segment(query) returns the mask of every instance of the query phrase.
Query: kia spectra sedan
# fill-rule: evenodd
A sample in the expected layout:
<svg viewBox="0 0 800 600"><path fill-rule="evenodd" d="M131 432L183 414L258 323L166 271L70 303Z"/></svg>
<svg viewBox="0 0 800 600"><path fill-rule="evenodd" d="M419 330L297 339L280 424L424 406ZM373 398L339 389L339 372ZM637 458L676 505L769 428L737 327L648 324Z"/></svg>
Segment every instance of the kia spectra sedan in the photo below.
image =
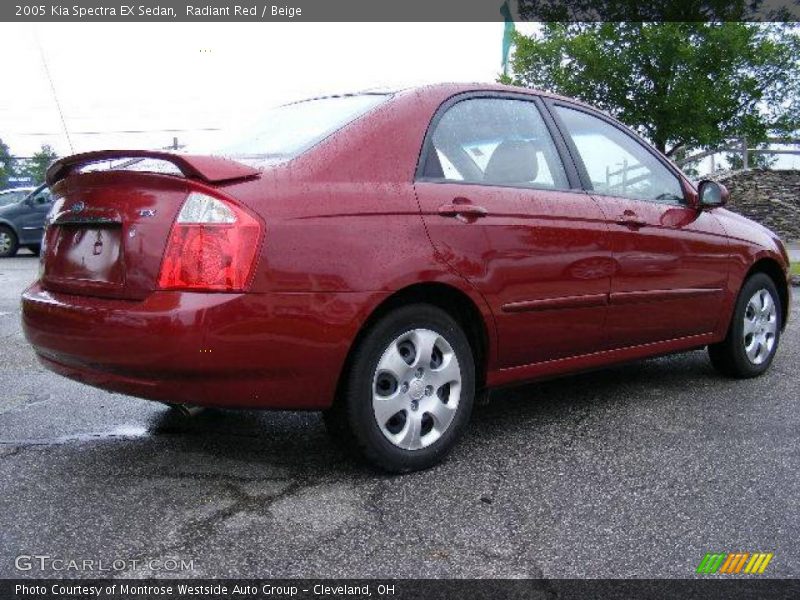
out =
<svg viewBox="0 0 800 600"><path fill-rule="evenodd" d="M726 376L745 378L764 374L775 356L790 304L787 254L781 242L767 229L723 208L728 191L710 180L694 186L671 162L618 122L584 104L545 93L503 86L445 84L387 93L368 93L311 99L277 108L225 157L142 151L99 151L61 158L46 173L55 201L45 234L40 278L22 295L23 330L44 366L60 374L100 388L167 403L223 407L322 410L328 429L374 464L393 473L421 469L439 462L464 432L476 397L495 387L707 346L712 364Z"/></svg>

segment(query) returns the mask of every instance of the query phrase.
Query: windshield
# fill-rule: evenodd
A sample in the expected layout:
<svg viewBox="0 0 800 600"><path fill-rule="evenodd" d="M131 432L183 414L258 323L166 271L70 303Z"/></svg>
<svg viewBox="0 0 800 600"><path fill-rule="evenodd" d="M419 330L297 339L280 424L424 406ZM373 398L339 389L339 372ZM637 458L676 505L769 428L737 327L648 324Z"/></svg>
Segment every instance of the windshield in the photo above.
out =
<svg viewBox="0 0 800 600"><path fill-rule="evenodd" d="M13 191L5 193L0 193L0 206L3 206L18 202L27 196L30 190L22 190L20 191Z"/></svg>
<svg viewBox="0 0 800 600"><path fill-rule="evenodd" d="M266 159L278 161L290 159L298 155L389 98L387 94L364 94L356 95L332 97L303 101L278 107L268 111L259 118L258 122L249 128L245 139L222 149L218 154L238 158Z"/></svg>

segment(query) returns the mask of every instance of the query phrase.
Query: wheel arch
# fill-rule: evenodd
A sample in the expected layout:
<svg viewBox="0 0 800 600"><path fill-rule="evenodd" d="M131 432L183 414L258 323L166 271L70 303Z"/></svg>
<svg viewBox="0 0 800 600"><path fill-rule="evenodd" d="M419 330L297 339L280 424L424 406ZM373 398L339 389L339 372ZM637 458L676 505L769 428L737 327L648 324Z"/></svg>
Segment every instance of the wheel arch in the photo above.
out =
<svg viewBox="0 0 800 600"><path fill-rule="evenodd" d="M774 283L780 297L782 311L781 330L785 329L789 314L790 308L790 297L789 284L786 278L785 272L778 261L770 257L762 257L751 266L743 280L742 284L755 273L762 273L768 276Z"/></svg>
<svg viewBox="0 0 800 600"><path fill-rule="evenodd" d="M2 218L0 218L0 227L6 227L10 229L19 240L19 233L16 227L13 222Z"/></svg>
<svg viewBox="0 0 800 600"><path fill-rule="evenodd" d="M459 323L468 339L475 359L476 390L482 390L486 384L491 347L490 326L486 321L486 316L472 298L465 292L452 285L439 282L424 282L410 285L395 292L382 300L370 313L361 325L357 334L351 344L339 375L334 402L338 401L342 384L351 365L355 350L374 323L394 309L413 303L425 303L438 307L446 312Z"/></svg>

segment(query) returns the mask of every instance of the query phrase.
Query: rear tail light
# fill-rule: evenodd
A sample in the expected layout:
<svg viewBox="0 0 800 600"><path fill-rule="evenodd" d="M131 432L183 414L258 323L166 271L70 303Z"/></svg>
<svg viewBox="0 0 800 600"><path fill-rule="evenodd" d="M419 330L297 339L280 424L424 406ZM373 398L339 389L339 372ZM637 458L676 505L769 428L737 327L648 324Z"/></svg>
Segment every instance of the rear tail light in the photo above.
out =
<svg viewBox="0 0 800 600"><path fill-rule="evenodd" d="M159 288L164 289L180 289L226 291L240 291L247 285L253 269L261 230L259 222L242 208L228 201L199 192L192 192L185 201L173 225L167 245L159 278Z"/></svg>

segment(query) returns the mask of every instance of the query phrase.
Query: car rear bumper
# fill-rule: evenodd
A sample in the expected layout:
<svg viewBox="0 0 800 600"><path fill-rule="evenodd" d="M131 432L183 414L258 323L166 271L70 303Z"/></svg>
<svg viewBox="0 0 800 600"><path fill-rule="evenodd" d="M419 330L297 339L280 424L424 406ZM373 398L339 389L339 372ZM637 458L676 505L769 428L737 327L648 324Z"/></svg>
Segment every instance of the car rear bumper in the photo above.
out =
<svg viewBox="0 0 800 600"><path fill-rule="evenodd" d="M368 294L231 294L158 291L141 301L115 300L50 292L35 283L22 296L23 331L45 367L62 375L107 390L165 402L218 406L291 409L322 409L330 405L347 352L365 315L363 311L374 299Z"/></svg>

